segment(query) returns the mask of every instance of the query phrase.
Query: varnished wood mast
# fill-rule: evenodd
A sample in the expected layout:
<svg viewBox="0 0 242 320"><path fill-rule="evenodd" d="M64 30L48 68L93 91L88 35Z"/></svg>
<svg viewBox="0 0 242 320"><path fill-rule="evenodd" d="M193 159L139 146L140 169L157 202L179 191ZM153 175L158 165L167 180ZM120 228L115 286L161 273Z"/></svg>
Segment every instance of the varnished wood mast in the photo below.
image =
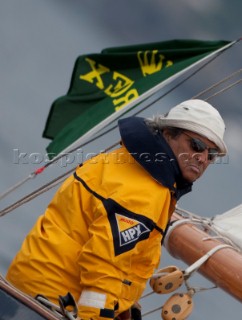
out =
<svg viewBox="0 0 242 320"><path fill-rule="evenodd" d="M216 285L228 293L241 302L242 302L242 254L232 248L223 248L210 257L201 267L198 271L200 273ZM179 225L172 231L166 244L166 247L169 253L174 257L183 261L187 264L190 265L200 258L210 250L215 247L222 244L219 240L215 239L203 240L209 236L206 232L189 223L189 220L187 223ZM177 213L173 213L172 220L182 219Z"/></svg>

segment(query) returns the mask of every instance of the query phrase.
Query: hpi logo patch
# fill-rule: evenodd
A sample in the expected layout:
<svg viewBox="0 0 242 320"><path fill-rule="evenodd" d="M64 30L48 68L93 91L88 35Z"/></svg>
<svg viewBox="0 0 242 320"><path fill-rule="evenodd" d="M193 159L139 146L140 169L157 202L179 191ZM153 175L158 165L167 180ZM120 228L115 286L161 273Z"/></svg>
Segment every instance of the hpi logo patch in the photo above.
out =
<svg viewBox="0 0 242 320"><path fill-rule="evenodd" d="M142 223L134 219L129 218L121 214L115 213L115 215L119 232L119 242L121 247L129 244L133 242L137 242L142 234L151 232L150 231L150 229L149 229Z"/></svg>
<svg viewBox="0 0 242 320"><path fill-rule="evenodd" d="M151 232L155 226L154 222L150 219L140 214L134 213L124 208L113 200L111 199L104 199L103 203L107 212L111 228L113 238L114 250L116 256L133 249L137 243L148 238Z"/></svg>

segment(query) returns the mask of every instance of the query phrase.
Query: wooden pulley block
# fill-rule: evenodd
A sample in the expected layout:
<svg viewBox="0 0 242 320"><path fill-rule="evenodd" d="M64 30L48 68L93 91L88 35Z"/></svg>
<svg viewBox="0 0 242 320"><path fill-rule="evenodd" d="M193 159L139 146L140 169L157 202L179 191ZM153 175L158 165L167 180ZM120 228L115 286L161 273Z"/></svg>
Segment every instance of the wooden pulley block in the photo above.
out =
<svg viewBox="0 0 242 320"><path fill-rule="evenodd" d="M170 293L176 290L183 284L184 278L183 272L177 267L175 266L168 266L168 267L161 269L155 274L152 276L149 283L154 292L155 292L159 294L165 294Z"/></svg>
<svg viewBox="0 0 242 320"><path fill-rule="evenodd" d="M175 294L174 294L167 300L162 308L162 311L161 316L163 320L185 320L191 314L193 307L193 301L191 296L187 293L177 293Z"/></svg>

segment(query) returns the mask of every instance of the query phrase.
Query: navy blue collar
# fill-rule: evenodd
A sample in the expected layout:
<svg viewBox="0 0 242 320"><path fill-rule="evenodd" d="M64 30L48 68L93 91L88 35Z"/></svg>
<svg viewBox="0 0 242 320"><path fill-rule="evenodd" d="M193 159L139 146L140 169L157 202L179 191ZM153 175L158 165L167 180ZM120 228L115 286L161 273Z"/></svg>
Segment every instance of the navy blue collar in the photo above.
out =
<svg viewBox="0 0 242 320"><path fill-rule="evenodd" d="M192 183L188 183L182 176L175 156L170 147L164 138L161 133L152 133L146 124L144 118L138 117L128 117L130 118L121 119L118 123L121 137L124 145L134 158L157 182L170 189L174 194L177 200L183 195L191 191Z"/></svg>

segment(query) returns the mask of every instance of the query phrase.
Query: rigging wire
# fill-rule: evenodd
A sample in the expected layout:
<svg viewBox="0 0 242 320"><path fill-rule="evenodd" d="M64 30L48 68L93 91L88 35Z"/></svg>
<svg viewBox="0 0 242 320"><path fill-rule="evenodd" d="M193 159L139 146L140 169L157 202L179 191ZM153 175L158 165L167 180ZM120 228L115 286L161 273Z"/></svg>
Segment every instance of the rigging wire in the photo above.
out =
<svg viewBox="0 0 242 320"><path fill-rule="evenodd" d="M1 200L9 194L14 191L21 186L26 182L31 179L35 178L36 176L40 174L48 167L54 163L56 163L65 156L66 156L66 154L60 153L58 156L50 160L43 166L37 169L31 173L24 179L14 185L5 191L4 193L0 194L0 200ZM102 132L104 133L99 134L97 138L96 136L92 138L91 138L83 144L76 147L71 150L70 153L72 153L81 148L96 140L106 134L106 132ZM113 146L109 147L112 148L112 147Z"/></svg>
<svg viewBox="0 0 242 320"><path fill-rule="evenodd" d="M144 317L158 311L162 309L162 307L158 307L158 308L153 309L143 314L142 313L142 317Z"/></svg>
<svg viewBox="0 0 242 320"><path fill-rule="evenodd" d="M30 193L25 196L19 200L0 211L0 217L4 216L4 215L22 205L30 201L36 197L51 189L57 185L61 182L64 181L65 177L72 173L76 167L74 168L73 168L61 175L44 185ZM100 153L104 153L112 149L120 143L120 141L117 142L106 149L102 152Z"/></svg>
<svg viewBox="0 0 242 320"><path fill-rule="evenodd" d="M0 211L0 217L1 217L5 215L9 212L30 201L36 197L49 190L53 188L61 182L62 182L65 180L66 176L72 173L73 171L73 169L70 170L54 179L46 184L35 190L22 198L16 202L5 208L5 209Z"/></svg>
<svg viewBox="0 0 242 320"><path fill-rule="evenodd" d="M207 101L216 96L219 94L220 94L228 90L234 86L240 83L241 81L242 83L242 79L240 79L235 82L222 89L218 91L212 95L208 97L205 99L203 100Z"/></svg>
<svg viewBox="0 0 242 320"><path fill-rule="evenodd" d="M210 91L221 84L231 79L238 74L242 72L242 69L239 69L228 76L217 82L215 84L200 92L196 95L192 97L192 99L196 99L201 97L204 94Z"/></svg>

